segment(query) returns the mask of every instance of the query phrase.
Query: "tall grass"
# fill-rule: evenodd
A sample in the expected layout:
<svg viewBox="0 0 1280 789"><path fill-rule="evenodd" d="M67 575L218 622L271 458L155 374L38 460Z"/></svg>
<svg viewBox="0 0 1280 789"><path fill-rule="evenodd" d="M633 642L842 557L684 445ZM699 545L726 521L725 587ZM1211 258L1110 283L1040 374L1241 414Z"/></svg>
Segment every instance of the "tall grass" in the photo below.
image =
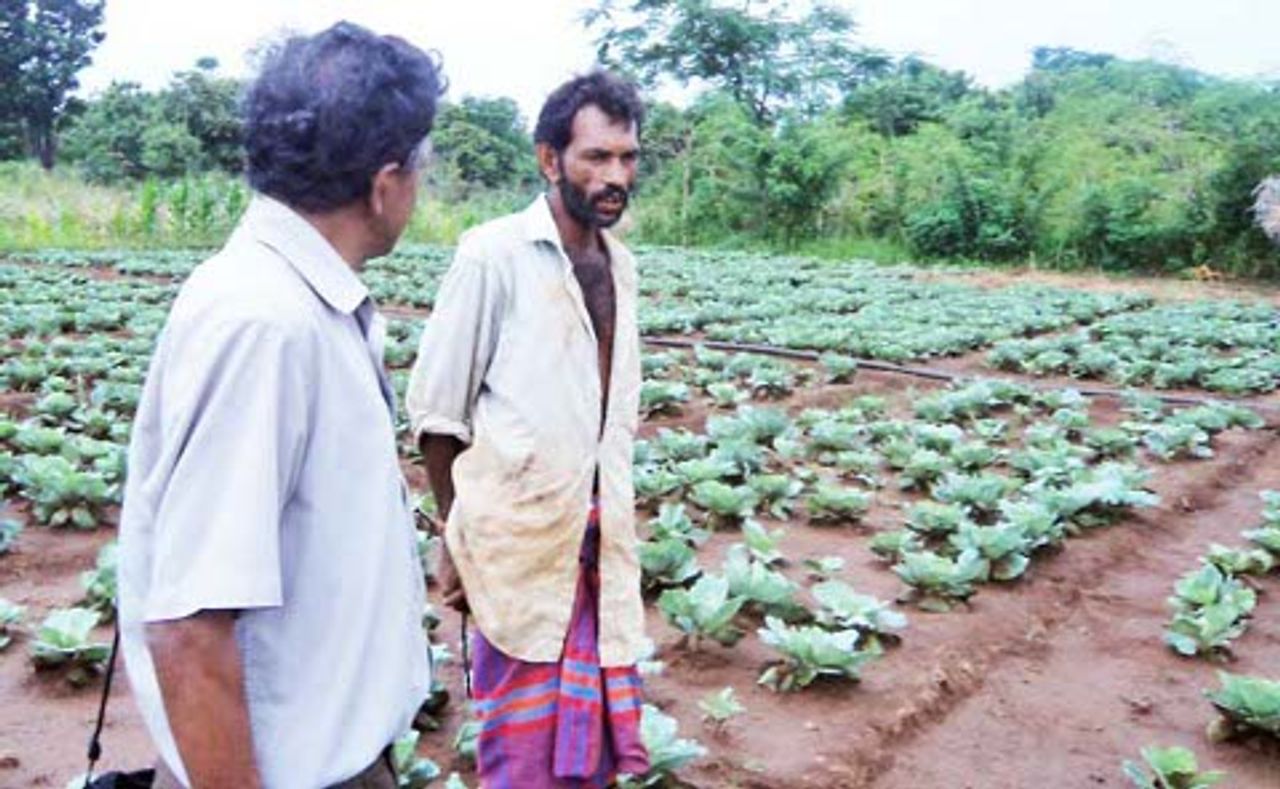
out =
<svg viewBox="0 0 1280 789"><path fill-rule="evenodd" d="M206 248L220 245L231 232L252 196L243 180L218 173L165 182L150 180L136 184L106 187L87 184L72 171L62 168L48 174L30 162L0 162L0 251L22 251L49 248L79 249L130 248ZM463 231L486 220L524 207L534 195L521 192L493 192L448 202L426 192L405 234L406 242L454 245Z"/></svg>
<svg viewBox="0 0 1280 789"><path fill-rule="evenodd" d="M0 162L0 253L43 249L180 248L208 248L222 245L246 207L252 194L242 180L217 173L165 182L151 180L136 184L107 187L87 184L68 168L47 173L30 162ZM403 240L410 243L454 245L465 230L489 219L525 208L537 192L531 189L458 194L434 185L425 188ZM725 234L707 245L714 247L795 253L822 258L839 259L862 258L893 264L908 259L904 248L886 240L836 237L813 238L794 248L775 248L758 240ZM666 237L654 232L662 224L665 207L639 200L618 231L632 244L671 243Z"/></svg>
<svg viewBox="0 0 1280 789"><path fill-rule="evenodd" d="M148 181L123 187L104 187L87 184L66 169L47 173L32 163L0 163L0 250L17 251L54 247L76 249L123 247L207 247L219 243L235 224L247 203L248 193L243 183L226 176L208 175L167 182Z"/></svg>

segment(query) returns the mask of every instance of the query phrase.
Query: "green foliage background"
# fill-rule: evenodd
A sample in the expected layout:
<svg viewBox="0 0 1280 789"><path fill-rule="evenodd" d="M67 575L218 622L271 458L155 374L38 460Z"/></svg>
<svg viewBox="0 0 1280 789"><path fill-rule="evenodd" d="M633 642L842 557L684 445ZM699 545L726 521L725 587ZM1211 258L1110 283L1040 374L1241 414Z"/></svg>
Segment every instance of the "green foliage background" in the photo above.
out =
<svg viewBox="0 0 1280 789"><path fill-rule="evenodd" d="M1022 82L994 91L915 57L894 59L858 44L854 22L844 11L818 3L795 12L785 3L750 2L731 6L703 0L606 0L583 16L603 63L638 80L652 96L671 83L699 88L686 107L653 102L643 136L644 160L631 237L642 243L772 248L844 256L1015 262L1067 269L1094 267L1115 271L1174 272L1202 264L1245 276L1280 277L1280 255L1258 230L1251 209L1256 185L1280 171L1280 89L1276 84L1218 78L1175 65L1121 60L1104 54L1041 48ZM19 225L0 233L0 244L24 246L39 236L58 240L57 227L91 227L93 238L127 227L122 242L215 243L246 198L224 183L239 171L238 82L222 76L207 58L151 93L122 82L86 102L70 102L59 125L61 157L82 179L123 189L127 197L104 219L25 205L15 218L0 199L0 214ZM438 119L427 201L412 231L415 240L450 241L465 227L525 202L540 188L526 119L511 98L463 97L444 106ZM30 153L20 115L0 116L0 158L20 158ZM53 230L43 234L22 230L42 223Z"/></svg>

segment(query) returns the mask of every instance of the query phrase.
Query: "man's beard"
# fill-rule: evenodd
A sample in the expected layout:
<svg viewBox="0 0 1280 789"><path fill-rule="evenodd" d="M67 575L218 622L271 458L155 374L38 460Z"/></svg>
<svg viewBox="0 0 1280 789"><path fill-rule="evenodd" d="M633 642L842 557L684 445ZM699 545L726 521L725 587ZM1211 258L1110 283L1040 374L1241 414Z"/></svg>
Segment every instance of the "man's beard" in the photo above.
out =
<svg viewBox="0 0 1280 789"><path fill-rule="evenodd" d="M601 229L611 227L621 218L629 203L629 192L619 187L609 186L591 195L571 183L561 167L561 176L558 187L562 202L571 217L587 228ZM617 214L610 216L600 215L595 206L610 198L616 198L621 206Z"/></svg>

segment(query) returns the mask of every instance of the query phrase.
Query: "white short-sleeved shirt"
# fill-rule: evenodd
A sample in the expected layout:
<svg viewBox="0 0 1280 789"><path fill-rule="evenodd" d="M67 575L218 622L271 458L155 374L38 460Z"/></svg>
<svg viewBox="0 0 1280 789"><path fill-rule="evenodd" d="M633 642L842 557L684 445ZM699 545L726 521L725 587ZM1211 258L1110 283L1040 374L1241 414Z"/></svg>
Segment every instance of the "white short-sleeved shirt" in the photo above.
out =
<svg viewBox="0 0 1280 789"><path fill-rule="evenodd" d="M241 610L236 625L257 762L267 788L313 789L348 779L370 764L386 745L406 729L431 684L421 617L425 598L410 509L394 446L394 397L381 362L386 327L354 272L314 228L285 205L258 196L223 251L194 270L173 306L152 360L133 431L120 533L119 601L124 657L135 696L161 756L182 782L188 783L165 712L144 632L144 623L180 619L202 610Z"/></svg>

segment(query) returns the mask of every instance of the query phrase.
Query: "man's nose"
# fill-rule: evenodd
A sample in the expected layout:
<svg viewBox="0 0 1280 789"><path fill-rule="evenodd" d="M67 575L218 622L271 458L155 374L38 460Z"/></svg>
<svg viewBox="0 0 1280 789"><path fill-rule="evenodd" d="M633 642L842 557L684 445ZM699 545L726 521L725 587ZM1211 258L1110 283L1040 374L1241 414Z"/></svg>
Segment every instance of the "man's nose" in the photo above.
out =
<svg viewBox="0 0 1280 789"><path fill-rule="evenodd" d="M620 159L614 158L608 163L604 172L603 179L608 186L616 187L626 189L630 180L630 176L628 167L622 163Z"/></svg>

